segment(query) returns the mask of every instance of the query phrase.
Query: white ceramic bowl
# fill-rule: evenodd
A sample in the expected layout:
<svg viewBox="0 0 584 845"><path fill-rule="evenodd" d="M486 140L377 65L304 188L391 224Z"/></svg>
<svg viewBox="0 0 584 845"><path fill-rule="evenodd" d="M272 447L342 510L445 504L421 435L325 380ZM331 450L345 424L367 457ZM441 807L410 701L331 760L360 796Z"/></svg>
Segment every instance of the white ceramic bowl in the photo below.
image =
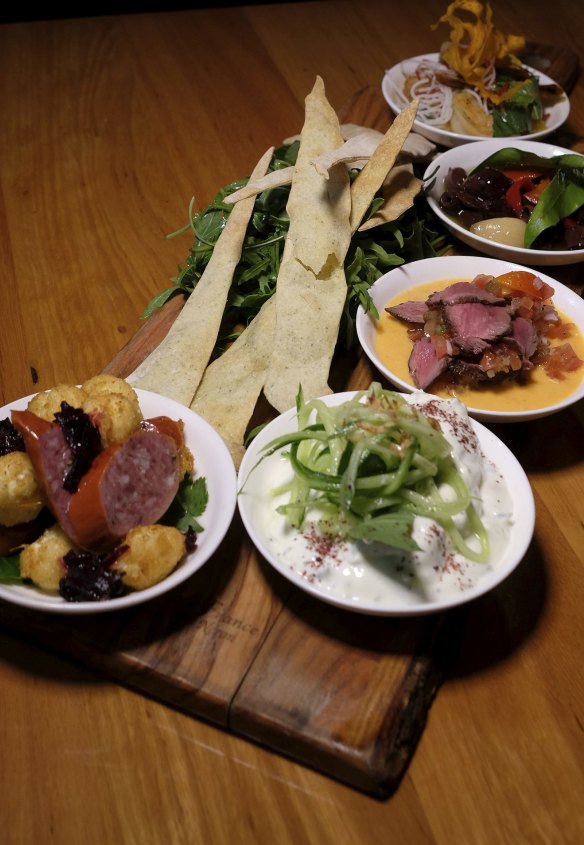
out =
<svg viewBox="0 0 584 845"><path fill-rule="evenodd" d="M279 480L289 471L279 451L260 461L263 447L275 437L297 430L296 409L290 409L268 424L252 441L245 454L238 475L238 507L245 527L258 551L280 574L297 587L315 598L344 609L376 616L411 616L439 612L474 599L492 589L507 577L524 557L533 534L535 515L533 495L528 479L518 461L500 439L478 422L472 421L485 459L492 462L504 479L510 495L513 519L509 535L489 565L479 564L486 567L474 585L463 589L459 587L448 595L437 597L424 596L424 589L412 595L392 589L390 573L386 575L387 581L378 576L384 571L381 561L373 562L363 553L359 576L352 579L350 588L327 581L328 566L334 569L340 565L335 555L326 563L326 553L318 547L316 555L317 571L323 573L314 578L302 552L291 536L292 556L285 560L270 539L275 520L282 519L275 511L276 505L273 494L274 478ZM322 397L326 405L336 405L353 397L354 391ZM375 578L375 589L371 591L370 578Z"/></svg>
<svg viewBox="0 0 584 845"><path fill-rule="evenodd" d="M551 157L564 154L574 154L574 151L551 144L524 140L494 139L476 142L453 148L437 156L428 166L424 175L424 180L434 179L433 185L427 196L428 205L454 236L476 250L490 256L535 266L557 266L578 263L584 261L584 249L574 250L546 250L521 248L504 245L472 233L440 208L439 201L444 189L444 182L450 170L456 167L460 167L469 172L500 149L511 147L531 152L544 157Z"/></svg>
<svg viewBox="0 0 584 845"><path fill-rule="evenodd" d="M434 281L439 282L450 279L465 279L470 280L480 273L490 274L496 276L509 271L527 269L520 265L506 261L478 256L449 256L421 260L402 265L380 277L369 290L371 296L381 318L389 316L383 313L387 303L402 293L404 301L411 298L408 294L417 286ZM502 411L468 406L468 412L475 418L486 422L499 423L511 423L540 418L561 410L584 398L584 370L579 386L566 398L553 404L529 410L508 410ZM366 355L378 370L399 390L408 393L416 390L412 382L404 380L393 371L390 363L381 359L376 349L375 338L377 321L360 306L356 318L356 328L359 340ZM539 277L554 288L553 302L575 325L580 332L584 335L584 300L569 288L543 273L538 273ZM511 390L519 392L525 389L518 385Z"/></svg>
<svg viewBox="0 0 584 845"><path fill-rule="evenodd" d="M230 454L218 433L203 419L180 403L152 392L136 389L144 418L165 415L184 422L185 441L195 458L196 477L206 477L209 503L199 521L204 530L197 534L197 544L195 550L186 556L176 569L161 582L143 590L132 592L119 598L97 602L68 602L61 597L25 584L0 584L0 599L32 609L71 615L92 614L117 610L144 603L167 592L181 584L203 566L220 544L229 528L236 506L236 471ZM0 409L0 420L9 417L11 409L25 409L31 397L27 396Z"/></svg>
<svg viewBox="0 0 584 845"><path fill-rule="evenodd" d="M401 112L408 102L403 93L404 79L413 72L421 60L439 61L439 53L433 53L416 56L402 61L385 72L382 82L382 92L385 99L394 114ZM430 125L417 118L413 125L413 130L423 135L435 143L445 147L452 147L479 140L481 136L473 136L456 133ZM547 116L546 125L544 129L526 135L509 137L520 137L524 139L534 139L547 136L558 128L567 120L570 110L569 98L565 95L546 110ZM526 66L530 72L537 76L542 84L555 84L553 80L540 71L530 67Z"/></svg>

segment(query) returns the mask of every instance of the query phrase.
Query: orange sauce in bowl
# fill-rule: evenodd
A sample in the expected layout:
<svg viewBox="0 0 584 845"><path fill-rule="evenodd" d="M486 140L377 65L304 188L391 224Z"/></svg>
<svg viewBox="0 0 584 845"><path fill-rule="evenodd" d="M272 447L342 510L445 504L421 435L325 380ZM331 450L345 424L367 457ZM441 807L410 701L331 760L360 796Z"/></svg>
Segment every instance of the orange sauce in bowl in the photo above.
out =
<svg viewBox="0 0 584 845"><path fill-rule="evenodd" d="M542 366L536 365L530 372L525 383L510 381L491 385L484 383L476 388L449 385L447 389L434 389L432 385L426 390L440 396L456 396L467 406L481 410L504 412L521 412L541 409L564 401L579 387L584 378L584 365L574 372L566 372L561 380L551 379ZM407 332L407 324L383 310L375 325L374 348L377 355L386 368L403 381L414 387L407 363L413 346ZM445 279L424 284L400 293L385 304L384 308L411 300L426 300L430 294L456 281L471 281L471 279ZM584 337L577 327L572 323L572 331L567 339L549 341L552 346L569 343L578 357L584 362ZM557 310L562 322L570 323L570 318Z"/></svg>

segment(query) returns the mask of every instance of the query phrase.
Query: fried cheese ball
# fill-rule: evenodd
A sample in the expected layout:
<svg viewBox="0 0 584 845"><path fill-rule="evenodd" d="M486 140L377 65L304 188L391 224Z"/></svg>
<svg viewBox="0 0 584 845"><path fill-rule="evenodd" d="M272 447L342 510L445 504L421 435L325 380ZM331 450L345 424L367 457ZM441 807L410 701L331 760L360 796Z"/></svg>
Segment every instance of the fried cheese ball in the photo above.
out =
<svg viewBox="0 0 584 845"><path fill-rule="evenodd" d="M126 395L129 399L137 402L137 395L134 390L124 379L108 374L103 373L92 377L84 382L83 381L82 388L87 395L101 395L111 393L122 394Z"/></svg>
<svg viewBox="0 0 584 845"><path fill-rule="evenodd" d="M142 420L142 415L138 403L133 401L122 393L106 393L95 395L91 395L82 403L82 409L89 417L94 425L98 428L103 449L113 444L123 442L127 437L138 429Z"/></svg>
<svg viewBox="0 0 584 845"><path fill-rule="evenodd" d="M128 586L136 590L141 590L154 585L169 575L186 553L184 535L175 527L157 524L146 526L140 526L131 530L122 543L129 545L129 549L124 552L111 567L121 573L123 582Z"/></svg>
<svg viewBox="0 0 584 845"><path fill-rule="evenodd" d="M30 579L39 587L50 592L58 592L60 580L66 575L66 568L62 558L70 551L75 548L59 525L54 525L45 530L43 534L32 543L24 547L20 555L20 569L21 577Z"/></svg>
<svg viewBox="0 0 584 845"><path fill-rule="evenodd" d="M39 514L43 507L44 503L29 456L24 452L14 451L0 457L0 524L6 526L12 526L31 521Z"/></svg>
<svg viewBox="0 0 584 845"><path fill-rule="evenodd" d="M103 449L113 444L124 440L138 428L143 418L140 408L137 395L133 389L125 380L109 374L99 374L85 381L81 387L87 396L81 407L99 430Z"/></svg>
<svg viewBox="0 0 584 845"><path fill-rule="evenodd" d="M54 414L61 411L61 402L65 400L71 407L77 408L81 407L86 396L85 390L74 385L60 384L49 390L40 393L33 397L28 404L28 409L39 417L49 422L54 422Z"/></svg>

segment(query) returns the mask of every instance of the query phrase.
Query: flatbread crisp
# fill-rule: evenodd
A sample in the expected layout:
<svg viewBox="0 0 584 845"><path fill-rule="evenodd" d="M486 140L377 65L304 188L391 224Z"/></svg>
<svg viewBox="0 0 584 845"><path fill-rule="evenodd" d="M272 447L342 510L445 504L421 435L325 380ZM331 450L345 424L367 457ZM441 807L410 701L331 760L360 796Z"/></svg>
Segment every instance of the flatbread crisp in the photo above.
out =
<svg viewBox="0 0 584 845"><path fill-rule="evenodd" d="M191 402L210 359L218 334L234 272L239 261L247 227L254 207L254 196L236 203L216 243L211 257L199 281L163 341L126 379L132 386L156 392L188 406ZM256 179L265 174L275 149L271 147L264 154L252 172L250 179Z"/></svg>

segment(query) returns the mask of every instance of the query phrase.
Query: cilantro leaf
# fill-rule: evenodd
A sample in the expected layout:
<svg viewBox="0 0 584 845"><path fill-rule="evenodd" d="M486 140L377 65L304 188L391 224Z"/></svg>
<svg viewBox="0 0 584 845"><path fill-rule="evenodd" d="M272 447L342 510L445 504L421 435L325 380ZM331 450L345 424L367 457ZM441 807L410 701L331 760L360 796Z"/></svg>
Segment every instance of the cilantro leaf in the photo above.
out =
<svg viewBox="0 0 584 845"><path fill-rule="evenodd" d="M208 504L208 491L205 477L194 479L190 476L186 476L181 483L175 498L166 513L161 520L163 524L175 526L180 531L184 533L191 527L197 534L204 530L197 518L203 514Z"/></svg>

